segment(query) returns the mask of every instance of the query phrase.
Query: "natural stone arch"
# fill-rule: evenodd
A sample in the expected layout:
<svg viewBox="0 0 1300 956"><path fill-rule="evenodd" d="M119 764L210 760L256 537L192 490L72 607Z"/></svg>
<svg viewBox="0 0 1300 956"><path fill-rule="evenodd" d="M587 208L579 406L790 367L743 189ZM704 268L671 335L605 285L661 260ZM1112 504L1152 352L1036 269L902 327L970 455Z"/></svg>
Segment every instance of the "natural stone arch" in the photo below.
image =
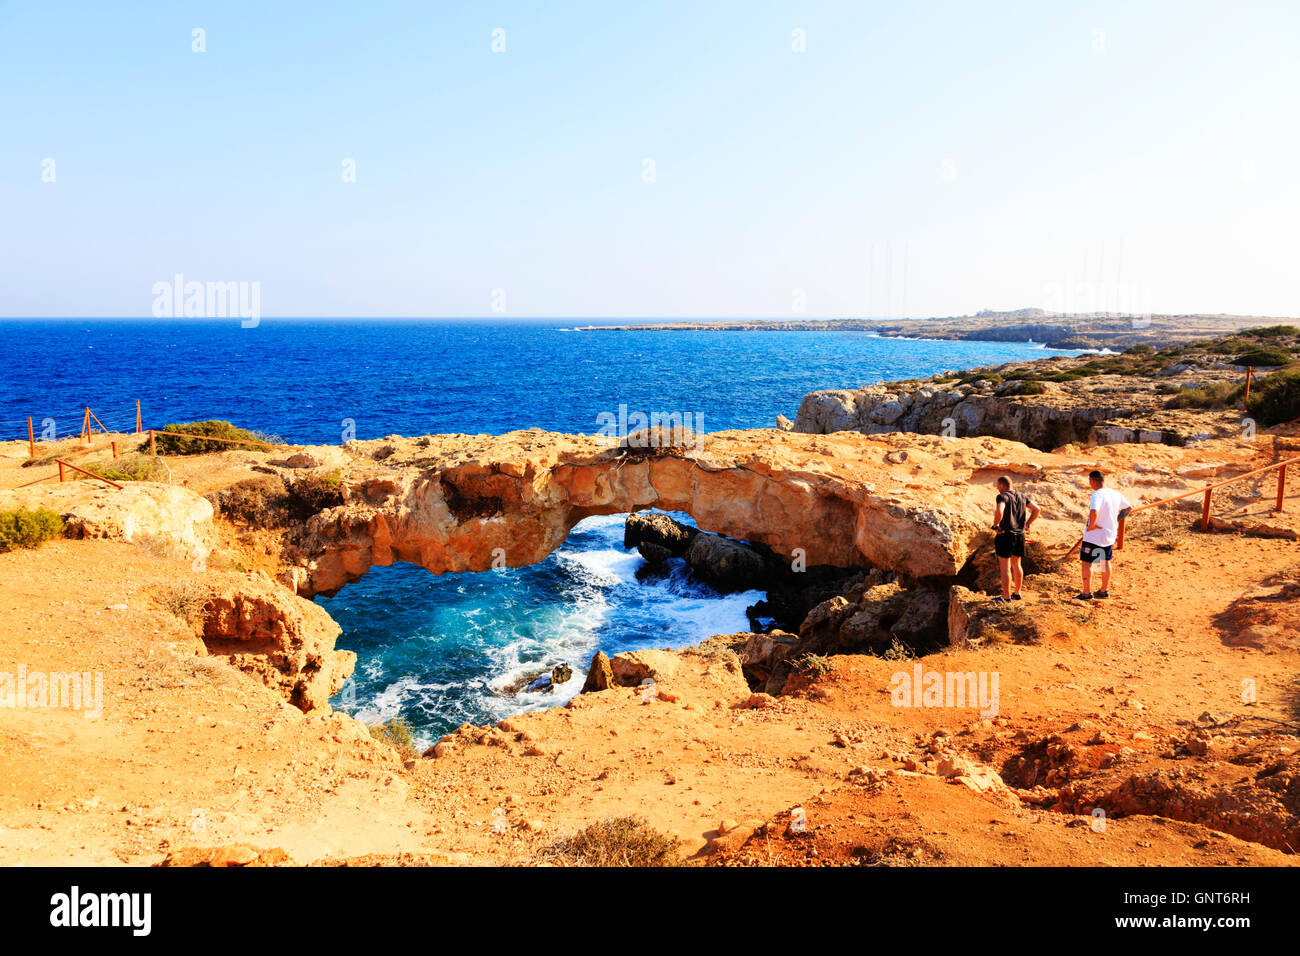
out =
<svg viewBox="0 0 1300 956"><path fill-rule="evenodd" d="M561 545L574 526L585 517L655 508L687 513L708 530L765 544L780 554L793 555L797 548L808 565L879 566L915 579L956 575L987 532L982 526L963 444L925 436L889 436L887 440L853 433L817 436L774 431L727 432L700 437L694 446L659 449L614 448L599 438L529 431L497 436L438 436L350 443L355 458L340 478L345 504L318 514L288 542L292 582L303 595L332 592L376 566L406 560L438 573L538 563Z"/></svg>

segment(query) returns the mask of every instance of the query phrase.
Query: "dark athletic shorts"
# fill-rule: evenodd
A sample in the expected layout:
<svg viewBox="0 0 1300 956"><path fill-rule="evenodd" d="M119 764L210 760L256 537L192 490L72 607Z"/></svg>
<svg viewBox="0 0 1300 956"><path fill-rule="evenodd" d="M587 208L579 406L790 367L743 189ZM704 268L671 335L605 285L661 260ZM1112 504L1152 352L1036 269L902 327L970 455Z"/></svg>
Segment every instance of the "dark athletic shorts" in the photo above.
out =
<svg viewBox="0 0 1300 956"><path fill-rule="evenodd" d="M1103 560L1109 561L1112 560L1113 546L1102 546L1087 542L1083 542L1080 551L1080 560L1084 563L1091 563Z"/></svg>
<svg viewBox="0 0 1300 956"><path fill-rule="evenodd" d="M1015 532L1005 531L996 533L994 541L996 555L1000 558L1025 557L1025 538L1023 532Z"/></svg>

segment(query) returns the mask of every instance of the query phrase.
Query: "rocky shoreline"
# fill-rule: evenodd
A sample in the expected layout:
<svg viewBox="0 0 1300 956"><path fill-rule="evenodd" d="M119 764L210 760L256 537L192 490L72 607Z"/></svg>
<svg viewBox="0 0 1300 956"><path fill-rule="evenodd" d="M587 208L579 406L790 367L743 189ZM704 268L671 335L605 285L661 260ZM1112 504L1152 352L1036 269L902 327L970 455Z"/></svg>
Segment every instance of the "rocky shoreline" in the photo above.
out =
<svg viewBox="0 0 1300 956"><path fill-rule="evenodd" d="M1298 321L1271 317L1223 315L1141 315L1108 313L1074 314L1049 313L1040 309L1024 309L1011 312L985 312L974 316L897 320L849 319L786 319L628 324L578 327L574 331L716 331L741 332L802 331L825 332L867 332L886 337L924 339L1005 342L1031 342L1058 349L1119 349L1146 344L1158 346L1232 334L1251 327Z"/></svg>
<svg viewBox="0 0 1300 956"><path fill-rule="evenodd" d="M24 443L4 446L0 509L46 506L61 515L71 535L36 551L0 555L0 594L14 621L0 630L4 654L45 667L105 672L107 733L86 733L80 714L5 711L4 759L17 769L0 797L10 827L3 848L30 854L26 831L69 835L37 859L214 865L501 862L537 866L566 832L635 807L704 865L849 863L1049 862L1290 863L1300 828L1295 741L1278 688L1295 672L1298 618L1295 515L1267 513L1273 479L1246 480L1219 493L1210 534L1196 534L1197 498L1135 519L1115 601L1072 602L1075 566L1061 563L1085 515L1087 470L1101 467L1133 502L1163 499L1300 453L1295 426L1244 435L1234 397L1240 356L1200 347L1018 364L854 391L811 393L789 428L708 434L688 447L630 449L536 430L497 436L440 435L169 459L173 483L135 482L119 493L85 482L31 485ZM448 734L421 755L329 707L356 659L335 647L339 627L308 597L341 587L376 565L411 560L435 573L541 561L585 516L627 512L624 545L639 550L649 576L678 560L721 591L762 590L747 633L713 636L695 648L596 655L587 673L553 668L512 689L521 694L581 681L584 691L558 707ZM988 527L994 478L1006 473L1044 509L1026 559L1026 602L1010 610L987 601L998 575ZM890 685L913 672L1001 675L997 707L900 705ZM1104 842L1071 827L1096 806L1116 816ZM81 779L96 779L115 810L77 801ZM1236 594L1202 586L1211 568L1231 568ZM1168 407L1184 391L1223 398L1219 407ZM1265 689L1259 702L1241 710L1239 672ZM75 770L62 776L23 756L44 753ZM791 807L808 812L811 836L790 833ZM95 598L59 605L50 596L74 589ZM662 511L687 511L699 527L678 523ZM195 831L195 806L212 829Z"/></svg>
<svg viewBox="0 0 1300 956"><path fill-rule="evenodd" d="M1300 360L1300 332L1287 334L1241 335L1162 347L1138 346L1116 356L1056 357L936 374L929 379L876 384L855 390L819 390L806 395L792 421L781 416L778 426L815 435L851 430L873 435L901 432L961 437L987 435L1019 441L1044 451L1064 446L1133 442L1183 445L1242 433L1245 425L1244 389L1248 366L1257 378Z"/></svg>

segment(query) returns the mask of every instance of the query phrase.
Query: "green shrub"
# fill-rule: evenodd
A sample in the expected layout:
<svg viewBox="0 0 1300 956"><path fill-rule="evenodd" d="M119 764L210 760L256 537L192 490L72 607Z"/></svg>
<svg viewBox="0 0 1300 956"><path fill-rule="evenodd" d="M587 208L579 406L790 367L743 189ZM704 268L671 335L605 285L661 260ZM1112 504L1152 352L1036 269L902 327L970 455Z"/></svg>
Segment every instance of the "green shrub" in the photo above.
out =
<svg viewBox="0 0 1300 956"><path fill-rule="evenodd" d="M120 482L127 481L165 481L167 477L167 468L149 454L133 453L111 461L83 463L84 469L109 480Z"/></svg>
<svg viewBox="0 0 1300 956"><path fill-rule="evenodd" d="M397 717L378 725L372 725L368 728L373 738L392 745L403 759L413 759L419 756L419 751L415 744L414 737L409 723L403 718Z"/></svg>
<svg viewBox="0 0 1300 956"><path fill-rule="evenodd" d="M34 510L22 509L0 511L0 553L21 548L28 549L38 548L48 539L61 535L64 530L64 523L61 517L49 509L39 508Z"/></svg>
<svg viewBox="0 0 1300 956"><path fill-rule="evenodd" d="M1281 366L1289 364L1294 358L1289 351L1280 348L1266 347L1253 350L1237 355L1233 360L1233 364L1241 366Z"/></svg>
<svg viewBox="0 0 1300 956"><path fill-rule="evenodd" d="M1273 325L1275 326L1260 327L1244 330L1244 334L1250 335L1261 338L1274 338L1296 336L1300 336L1300 329L1293 325Z"/></svg>
<svg viewBox="0 0 1300 956"><path fill-rule="evenodd" d="M1046 387L1041 381L1027 380L1016 380L1007 383L997 390L996 395L1001 396L1022 396L1043 394L1047 391Z"/></svg>
<svg viewBox="0 0 1300 956"><path fill-rule="evenodd" d="M155 445L159 454L182 455L191 455L239 449L250 450L264 449L255 433L235 426L227 421L209 420L200 422L169 424L155 434ZM231 441L213 441L167 434L171 431L188 435L208 436ZM140 447L140 451L149 451L149 444L147 440Z"/></svg>
<svg viewBox="0 0 1300 956"><path fill-rule="evenodd" d="M543 855L570 865L600 867L659 867L679 865L680 841L652 828L644 817L625 816L612 818L591 824L574 835L551 846Z"/></svg>
<svg viewBox="0 0 1300 956"><path fill-rule="evenodd" d="M1238 337L1229 337L1209 344L1205 350L1211 354L1232 355L1240 354L1248 351L1254 347L1254 343Z"/></svg>
<svg viewBox="0 0 1300 956"><path fill-rule="evenodd" d="M1276 372L1260 380L1254 385L1246 410L1259 424L1265 427L1291 421L1300 418L1300 369Z"/></svg>
<svg viewBox="0 0 1300 956"><path fill-rule="evenodd" d="M1228 380L1194 388L1182 389L1165 403L1165 407L1173 409L1195 408L1208 409L1226 408L1236 404L1244 394L1244 381L1237 384Z"/></svg>

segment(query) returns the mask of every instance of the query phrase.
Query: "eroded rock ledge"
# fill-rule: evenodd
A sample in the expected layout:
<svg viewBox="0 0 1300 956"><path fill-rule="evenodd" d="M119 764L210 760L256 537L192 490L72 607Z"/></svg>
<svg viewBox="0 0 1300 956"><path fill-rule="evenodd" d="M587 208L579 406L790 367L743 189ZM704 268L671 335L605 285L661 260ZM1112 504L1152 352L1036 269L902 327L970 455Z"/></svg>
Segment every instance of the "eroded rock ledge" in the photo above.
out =
<svg viewBox="0 0 1300 956"><path fill-rule="evenodd" d="M910 579L955 576L987 536L988 483L1003 469L1031 475L1042 473L1046 460L1020 444L993 439L951 440L928 436L800 435L771 430L717 433L701 437L692 448L617 449L598 438L555 434L534 430L494 437L448 435L349 443L355 457L338 478L344 504L318 513L286 539L290 583L303 595L329 593L360 577L372 566L408 560L433 572L475 571L537 563L557 548L584 517L654 508L688 513L705 529L764 544L778 554L813 565L886 568Z"/></svg>
<svg viewBox="0 0 1300 956"><path fill-rule="evenodd" d="M1046 453L1000 438L951 438L896 433L880 437L848 432L817 436L765 429L702 435L691 448L618 449L602 439L529 430L498 436L442 435L348 443L351 458L334 477L344 504L324 509L284 533L285 582L305 596L336 591L375 565L412 562L434 573L478 571L538 563L562 544L572 528L585 517L650 509L687 512L702 529L765 545L794 563L880 569L898 574L906 583L951 581L991 539L992 483L1007 473L1044 508L1036 539L1047 547L1074 543L1087 501L1086 473L1110 457ZM1222 460L1194 467L1173 448L1142 446L1140 464L1117 458L1116 486L1163 497L1213 475L1248 469Z"/></svg>

